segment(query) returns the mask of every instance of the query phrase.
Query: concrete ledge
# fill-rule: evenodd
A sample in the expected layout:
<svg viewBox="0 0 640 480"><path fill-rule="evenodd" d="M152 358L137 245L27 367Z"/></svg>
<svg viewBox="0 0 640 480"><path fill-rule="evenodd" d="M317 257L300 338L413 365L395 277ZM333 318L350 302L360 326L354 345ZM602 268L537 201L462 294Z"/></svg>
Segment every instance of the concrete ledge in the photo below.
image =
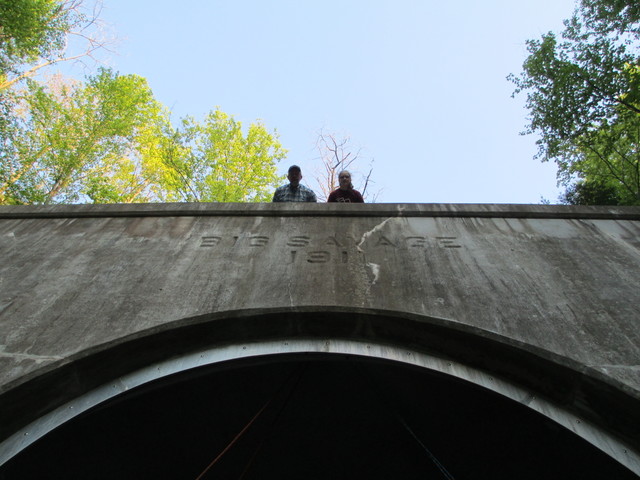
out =
<svg viewBox="0 0 640 480"><path fill-rule="evenodd" d="M0 218L51 218L116 217L179 216L267 216L300 217L348 216L363 217L460 217L590 219L615 219L640 220L640 207L631 206L575 206L512 204L416 204L386 203L352 205L336 204L256 203L153 203L147 204L72 205L0 206Z"/></svg>

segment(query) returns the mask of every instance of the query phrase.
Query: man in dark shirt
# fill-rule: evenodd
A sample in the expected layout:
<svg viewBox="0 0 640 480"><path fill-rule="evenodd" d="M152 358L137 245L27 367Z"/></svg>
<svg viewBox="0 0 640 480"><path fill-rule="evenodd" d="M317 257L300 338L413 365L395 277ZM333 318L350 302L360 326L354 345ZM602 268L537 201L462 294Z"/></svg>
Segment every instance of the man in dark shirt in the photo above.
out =
<svg viewBox="0 0 640 480"><path fill-rule="evenodd" d="M339 188L331 192L328 198L328 202L357 203L364 203L364 200L360 192L354 189L351 180L351 174L347 171L343 171L339 173Z"/></svg>
<svg viewBox="0 0 640 480"><path fill-rule="evenodd" d="M318 202L315 193L310 189L299 183L302 178L300 166L294 165L289 168L287 177L290 183L276 189L272 202Z"/></svg>

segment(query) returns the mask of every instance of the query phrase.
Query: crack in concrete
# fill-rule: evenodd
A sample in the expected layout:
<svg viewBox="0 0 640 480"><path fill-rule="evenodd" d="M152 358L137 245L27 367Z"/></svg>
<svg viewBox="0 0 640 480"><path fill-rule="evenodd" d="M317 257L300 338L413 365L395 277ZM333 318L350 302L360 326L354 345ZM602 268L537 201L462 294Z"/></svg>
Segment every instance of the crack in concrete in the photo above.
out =
<svg viewBox="0 0 640 480"><path fill-rule="evenodd" d="M609 364L591 364L593 365L589 365L589 367L596 368L612 369L616 369L639 370L640 372L640 365L631 365Z"/></svg>
<svg viewBox="0 0 640 480"><path fill-rule="evenodd" d="M371 285L374 285L377 281L379 277L380 270L380 266L378 264L372 263L366 263L367 267L370 269L373 276L373 281L371 281Z"/></svg>
<svg viewBox="0 0 640 480"><path fill-rule="evenodd" d="M6 309L13 304L13 300L11 300L4 302L0 302L0 314ZM0 284L1 286L4 282L4 277L0 277Z"/></svg>
<svg viewBox="0 0 640 480"><path fill-rule="evenodd" d="M292 291L292 283L291 276L289 276L287 289L289 298L290 307L294 307L294 301Z"/></svg>
<svg viewBox="0 0 640 480"><path fill-rule="evenodd" d="M65 357L59 356L51 356L35 355L20 353L15 353L7 352L3 349L7 348L4 346L0 346L0 358L11 358L22 361L23 360L33 360L37 362L52 361L61 360Z"/></svg>
<svg viewBox="0 0 640 480"><path fill-rule="evenodd" d="M361 247L368 238L376 232L382 229L390 221L395 217L389 217L378 224L368 231L363 233L361 237L360 241L356 246L359 253L364 253ZM366 264L367 268L371 271L373 278L370 282L369 288L375 284L378 281L380 273L380 265L372 262L367 262Z"/></svg>
<svg viewBox="0 0 640 480"><path fill-rule="evenodd" d="M357 250L363 254L363 250L360 248L364 242L368 239L368 237L375 233L377 231L383 228L385 224L391 220L395 217L389 217L380 223L370 230L364 233L363 234L360 241L356 246Z"/></svg>

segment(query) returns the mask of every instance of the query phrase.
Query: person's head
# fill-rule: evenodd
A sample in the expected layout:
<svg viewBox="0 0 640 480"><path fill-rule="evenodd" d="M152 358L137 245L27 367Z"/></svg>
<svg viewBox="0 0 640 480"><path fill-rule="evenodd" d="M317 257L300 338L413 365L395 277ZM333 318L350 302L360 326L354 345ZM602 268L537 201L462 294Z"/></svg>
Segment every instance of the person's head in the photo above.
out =
<svg viewBox="0 0 640 480"><path fill-rule="evenodd" d="M297 187L299 184L302 177L301 171L300 167L296 165L292 165L288 170L288 174L287 177L289 181L292 186Z"/></svg>
<svg viewBox="0 0 640 480"><path fill-rule="evenodd" d="M340 172L339 173L338 177L339 183L339 188L343 190L348 190L353 188L353 186L351 182L351 176L350 172L344 170Z"/></svg>

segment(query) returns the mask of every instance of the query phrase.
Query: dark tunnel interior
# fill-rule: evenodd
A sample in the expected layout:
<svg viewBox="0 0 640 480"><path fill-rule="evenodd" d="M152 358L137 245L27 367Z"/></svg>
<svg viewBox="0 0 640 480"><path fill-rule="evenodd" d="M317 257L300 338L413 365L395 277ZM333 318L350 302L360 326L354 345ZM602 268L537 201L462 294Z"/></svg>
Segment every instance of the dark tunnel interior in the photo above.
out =
<svg viewBox="0 0 640 480"><path fill-rule="evenodd" d="M456 378L406 364L338 354L290 354L237 360L194 369L143 385L95 407L54 430L0 467L0 479L356 479L582 479L635 479L639 477L585 441L545 417L505 397Z"/></svg>

